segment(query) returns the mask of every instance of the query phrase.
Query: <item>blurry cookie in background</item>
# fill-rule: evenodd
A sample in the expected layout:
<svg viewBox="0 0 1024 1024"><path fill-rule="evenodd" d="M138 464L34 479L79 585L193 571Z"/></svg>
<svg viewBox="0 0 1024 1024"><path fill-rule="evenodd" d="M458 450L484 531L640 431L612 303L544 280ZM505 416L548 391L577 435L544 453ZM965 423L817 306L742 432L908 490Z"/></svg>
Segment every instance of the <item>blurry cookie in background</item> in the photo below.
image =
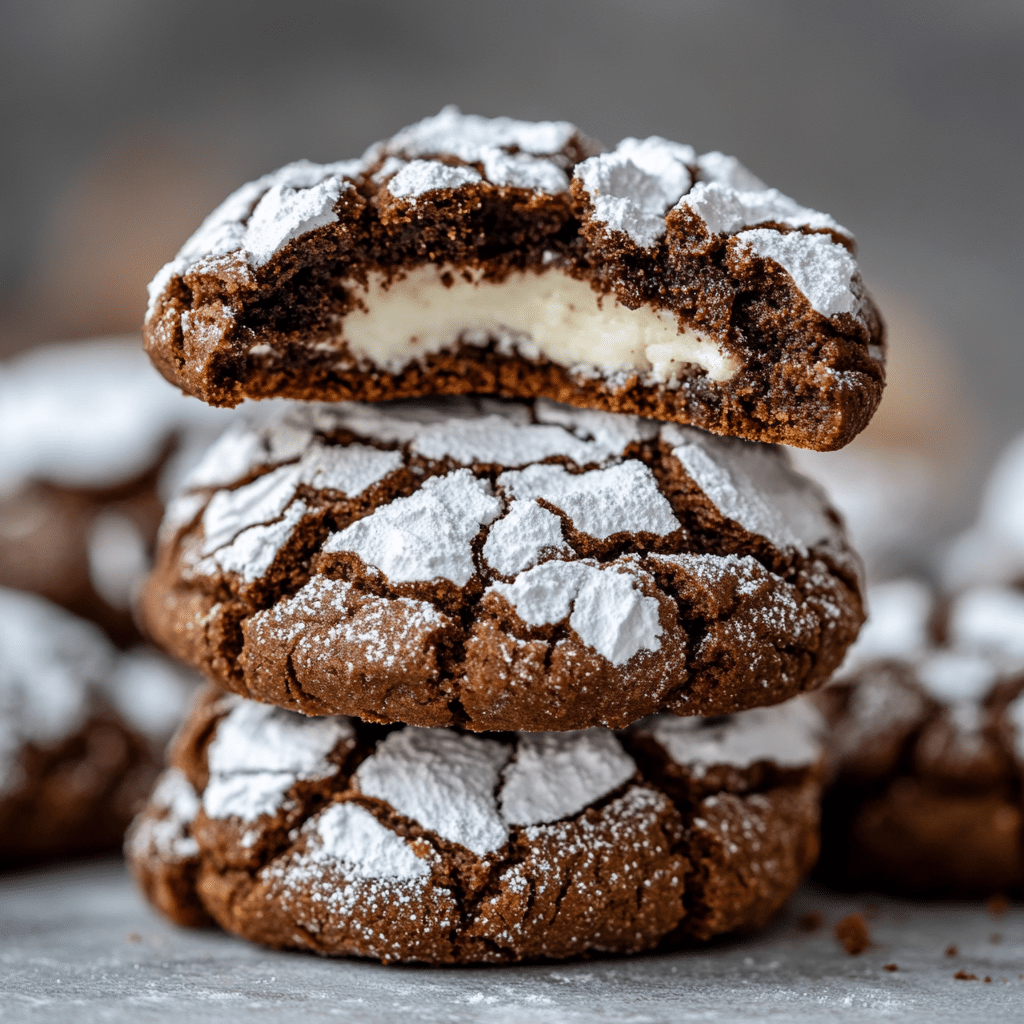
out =
<svg viewBox="0 0 1024 1024"><path fill-rule="evenodd" d="M1024 593L1011 588L987 586L967 590L943 604L924 583L906 579L875 586L869 594L871 616L836 680L816 696L830 723L831 782L823 806L823 851L818 873L825 882L845 888L875 888L912 894L968 896L1021 892L1024 887L1024 804L1021 786L1024 775Z"/></svg>
<svg viewBox="0 0 1024 1024"><path fill-rule="evenodd" d="M149 790L160 765L164 746L183 716L197 680L157 653L143 649L120 653L97 627L34 595L0 588L0 868L28 864L43 860L118 851L127 824Z"/></svg>
<svg viewBox="0 0 1024 1024"><path fill-rule="evenodd" d="M100 625L122 647L139 640L129 607L134 586L149 567L150 555L163 510L163 498L233 417L180 394L153 371L137 339L127 338L49 345L0 363L0 586L35 592Z"/></svg>

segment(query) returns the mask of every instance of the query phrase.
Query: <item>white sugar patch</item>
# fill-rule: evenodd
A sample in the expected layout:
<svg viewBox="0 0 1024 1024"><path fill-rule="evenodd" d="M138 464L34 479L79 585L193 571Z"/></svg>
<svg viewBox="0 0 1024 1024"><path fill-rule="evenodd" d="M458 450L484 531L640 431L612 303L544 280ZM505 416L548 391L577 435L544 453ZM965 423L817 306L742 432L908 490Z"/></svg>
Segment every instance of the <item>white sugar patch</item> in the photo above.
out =
<svg viewBox="0 0 1024 1024"><path fill-rule="evenodd" d="M482 181L481 176L474 168L458 166L454 167L435 161L415 160L409 163L390 179L386 187L391 194L399 198L415 198L425 193L439 189L457 189L463 185Z"/></svg>
<svg viewBox="0 0 1024 1024"><path fill-rule="evenodd" d="M375 753L361 763L354 778L363 794L386 801L396 810L443 838L461 845L481 856L500 848L506 841L507 829L498 811L495 794L500 772L509 758L511 749L504 743L441 729L408 728L390 733L379 743Z"/></svg>
<svg viewBox="0 0 1024 1024"><path fill-rule="evenodd" d="M802 553L819 544L828 543L841 548L843 543L841 530L828 515L828 506L822 490L791 468L782 450L766 445L708 434L695 428L666 423L661 429L662 440L673 447L673 454L722 515L738 523L749 532L759 534L781 549L795 548Z"/></svg>
<svg viewBox="0 0 1024 1024"><path fill-rule="evenodd" d="M844 313L857 316L861 308L861 300L852 287L858 272L857 262L845 247L823 234L782 233L766 227L740 232L735 238L740 251L747 250L762 258L774 260L791 276L796 286L805 296L813 309L826 318Z"/></svg>
<svg viewBox="0 0 1024 1024"><path fill-rule="evenodd" d="M185 859L199 855L198 842L188 834L188 828L197 815L200 805L198 796L185 775L180 769L172 767L164 771L159 778L149 800L150 808L164 813L164 817L157 819L142 819L140 826L133 827L129 837L133 853L144 857L148 852L146 845L150 842L164 858Z"/></svg>
<svg viewBox="0 0 1024 1024"><path fill-rule="evenodd" d="M558 194L569 189L569 180L564 170L550 160L537 157L527 153L508 153L497 147L487 147L481 150L480 158L484 167L484 174L493 184L531 189L550 194Z"/></svg>
<svg viewBox="0 0 1024 1024"><path fill-rule="evenodd" d="M265 193L255 207L247 223L241 246L248 254L250 263L257 267L265 264L290 241L314 229L335 221L334 206L342 193L353 188L352 184L337 176L331 176L312 187L297 189L284 184L275 184Z"/></svg>
<svg viewBox="0 0 1024 1024"><path fill-rule="evenodd" d="M981 701L1000 677L998 667L988 658L983 655L950 651L937 651L922 659L917 666L917 677L928 693L939 701L951 703Z"/></svg>
<svg viewBox="0 0 1024 1024"><path fill-rule="evenodd" d="M312 718L252 701L239 701L229 714L219 722L214 738L207 749L210 780L203 795L203 808L211 818L239 817L244 821L254 821L262 814L271 814L276 811L284 794L296 781L321 779L332 775L339 769L326 758L340 743L353 741L354 731L349 720L338 717Z"/></svg>
<svg viewBox="0 0 1024 1024"><path fill-rule="evenodd" d="M658 422L641 418L633 415L578 408L540 397L533 403L534 415L539 423L557 424L565 428L582 440L586 440L597 450L604 452L605 456L620 456L630 444L651 440L658 435ZM588 461L601 461L597 458Z"/></svg>
<svg viewBox="0 0 1024 1024"><path fill-rule="evenodd" d="M697 157L697 181L716 182L740 190L762 190L766 188L765 183L740 163L736 157L723 154L719 151L711 151Z"/></svg>
<svg viewBox="0 0 1024 1024"><path fill-rule="evenodd" d="M1024 593L1007 587L980 587L958 595L950 610L948 623L949 643L956 648L984 655L998 661L1006 670L1015 671L1024 668Z"/></svg>
<svg viewBox="0 0 1024 1024"><path fill-rule="evenodd" d="M534 501L517 501L512 502L506 515L492 525L482 551L483 556L489 565L502 575L512 576L535 565L544 554L556 552L571 555L571 548L563 538L561 522L557 516Z"/></svg>
<svg viewBox="0 0 1024 1024"><path fill-rule="evenodd" d="M637 767L611 731L597 729L578 732L556 733L519 733L516 757L505 769L500 798L502 818L510 825L533 825L573 816L620 786L633 776Z"/></svg>
<svg viewBox="0 0 1024 1024"><path fill-rule="evenodd" d="M745 228L767 223L785 224L792 227L835 231L849 237L850 233L828 215L800 205L774 188L753 190L737 189L720 182L699 182L677 203L677 208L687 208L700 217L709 233L731 235Z"/></svg>
<svg viewBox="0 0 1024 1024"><path fill-rule="evenodd" d="M519 499L543 498L566 513L578 530L600 539L624 532L648 532L664 537L680 527L668 501L661 492L652 471L639 460L628 460L608 468L571 475L562 465L531 465L522 470L506 472L498 477L497 484Z"/></svg>
<svg viewBox="0 0 1024 1024"><path fill-rule="evenodd" d="M772 762L781 767L800 767L814 764L822 756L824 723L820 714L811 702L803 698L795 698L780 705L743 711L713 724L698 718L680 718L669 715L657 715L640 726L640 731L650 735L662 746L673 761L699 775L717 764L744 769L762 761Z"/></svg>
<svg viewBox="0 0 1024 1024"><path fill-rule="evenodd" d="M136 648L120 658L105 690L108 696L121 715L131 726L157 743L165 742L182 721L187 711L189 703L200 683L199 677L154 651L144 648Z"/></svg>
<svg viewBox="0 0 1024 1024"><path fill-rule="evenodd" d="M304 859L307 864L338 865L349 878L411 880L430 876L430 864L415 854L406 840L382 826L364 807L352 802L332 804L305 823L301 832L311 837Z"/></svg>
<svg viewBox="0 0 1024 1024"><path fill-rule="evenodd" d="M648 576L636 570L625 572L619 571L615 563L603 567L587 562L550 561L521 573L512 584L495 583L488 589L504 596L527 624L536 626L560 622L566 618L581 640L617 666L624 664L640 650L658 651L661 646L660 636L662 632L657 599L642 594L636 586L635 576Z"/></svg>
<svg viewBox="0 0 1024 1024"><path fill-rule="evenodd" d="M148 541L140 528L132 518L112 511L104 511L96 515L89 527L87 550L90 581L95 591L112 607L123 610L129 609L137 586L150 568Z"/></svg>
<svg viewBox="0 0 1024 1024"><path fill-rule="evenodd" d="M354 552L365 562L381 570L393 582L427 581L443 577L462 587L475 572L471 542L481 527L492 522L502 511L502 503L490 493L490 483L473 476L469 470L461 469L442 477L430 478L411 496L394 501L328 538L323 548L325 552Z"/></svg>
<svg viewBox="0 0 1024 1024"><path fill-rule="evenodd" d="M614 151L587 159L575 167L575 174L581 181L593 204L595 218L606 223L609 229L624 232L640 247L652 246L666 232L665 214L691 186L691 176L687 164L693 162L695 155L691 147L653 136L643 140L628 138L621 141Z"/></svg>
<svg viewBox="0 0 1024 1024"><path fill-rule="evenodd" d="M842 667L843 675L851 672L871 661L889 659L913 660L923 655L932 644L929 626L934 607L934 598L931 588L919 580L901 579L872 586L868 592L868 618L855 642L848 651Z"/></svg>
<svg viewBox="0 0 1024 1024"><path fill-rule="evenodd" d="M293 502L279 519L269 524L250 527L242 531L228 544L217 549L213 554L196 565L195 572L206 575L214 575L215 567L221 571L237 573L245 582L251 582L263 576L271 566L283 546L288 542L297 526L309 510L303 500Z"/></svg>
<svg viewBox="0 0 1024 1024"><path fill-rule="evenodd" d="M98 628L33 595L0 587L0 792L12 789L23 781L17 759L20 748L27 742L45 747L67 738L83 726L93 706L93 694L107 682L116 662L117 652Z"/></svg>

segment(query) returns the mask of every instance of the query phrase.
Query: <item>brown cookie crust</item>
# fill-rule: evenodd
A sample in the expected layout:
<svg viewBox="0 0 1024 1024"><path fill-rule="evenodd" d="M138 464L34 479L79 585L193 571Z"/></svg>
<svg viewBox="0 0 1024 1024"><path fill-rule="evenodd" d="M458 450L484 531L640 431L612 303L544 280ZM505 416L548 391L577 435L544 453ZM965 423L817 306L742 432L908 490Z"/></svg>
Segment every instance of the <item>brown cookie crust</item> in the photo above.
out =
<svg viewBox="0 0 1024 1024"><path fill-rule="evenodd" d="M133 827L127 850L133 873L152 904L178 923L201 924L209 914L223 929L270 947L428 963L506 962L563 958L596 951L632 954L666 942L705 940L722 933L760 929L785 902L813 862L817 841L820 765L810 764L780 774L765 762L732 770L729 789L692 801L667 795L650 777L639 755L635 772L585 809L549 823L510 826L505 844L483 856L399 813L386 801L363 793L359 774L389 731L353 721L352 730L328 755L330 775L292 784L275 807L250 821L211 817L203 805L168 825L170 799L155 799ZM345 810L394 836L431 870L416 878L372 877L349 862L324 856L319 821ZM221 720L239 706L238 698L222 698L212 687L174 746L172 771L191 781L200 802L210 779L209 751ZM638 737L626 733L620 741L634 754ZM493 739L516 744L506 733Z"/></svg>
<svg viewBox="0 0 1024 1024"><path fill-rule="evenodd" d="M673 517L658 535L639 529L597 538L551 501L539 502L558 532L559 550L545 549L537 564L560 572L574 565L629 583L626 595L657 617L658 640L615 663L564 618L538 625L525 622L506 589L514 578L495 569L482 554L492 532L472 525L472 574L462 587L444 578L398 583L351 551L330 551L328 539L463 470L468 459L475 481L500 494L507 465L475 462L471 455L422 455L415 440L396 447L346 419L351 409L320 410L315 442L336 455L339 445L364 445L363 452L402 452L393 470L352 499L333 489L301 485L292 504L271 514L270 531L302 501L305 511L258 574L206 553L207 510L238 491L200 487L179 499L186 513L177 531L169 528L140 603L143 618L156 641L219 685L247 697L314 715L349 714L371 721L495 731L509 729L552 731L602 726L618 729L659 710L684 715L724 714L781 701L822 684L840 663L863 618L856 562L832 514L811 487L801 499L818 510L825 534L809 548L779 546L725 516L681 465L670 443L652 433L625 446L625 456L586 464L636 469ZM768 459L766 474L795 488L810 488L770 451L742 449ZM238 482L260 488L271 466L260 464ZM427 415L422 405L382 409L384 417ZM552 456L539 467L581 469L568 457ZM505 416L538 410L529 406L492 406ZM548 430L534 422L514 430ZM489 419L490 431L509 426Z"/></svg>
<svg viewBox="0 0 1024 1024"><path fill-rule="evenodd" d="M324 166L320 178L336 175L345 182L325 222L253 261L240 245L258 202L277 183L313 181L307 165L243 187L210 217L225 230L207 224L156 279L144 329L146 348L160 372L183 390L215 405L234 405L246 398L379 401L432 395L485 394L524 399L542 396L570 404L697 425L717 433L822 450L842 448L868 423L884 387L884 328L857 272L849 286L856 295L855 312L819 313L782 265L736 242L735 230L714 233L688 209L675 207L662 219L662 236L644 246L600 218L593 195L577 175L570 188L555 192L487 181L484 163L444 152L410 154L397 139L373 149L361 162ZM344 317L361 301L368 275L393 282L426 265L499 283L511 273L561 274L630 309L651 307L709 338L740 368L730 379L715 381L695 363L681 363L674 383L661 383L645 371L596 374L504 343L501 337L457 343L395 368L352 353L345 338ZM389 191L395 157L429 156L435 165L469 169L479 180L402 197ZM769 213L751 221L779 233L821 234L852 250L854 242L840 228L782 223ZM544 158L571 177L578 163L598 150L577 134ZM684 175L695 184L709 179L708 165L693 156Z"/></svg>

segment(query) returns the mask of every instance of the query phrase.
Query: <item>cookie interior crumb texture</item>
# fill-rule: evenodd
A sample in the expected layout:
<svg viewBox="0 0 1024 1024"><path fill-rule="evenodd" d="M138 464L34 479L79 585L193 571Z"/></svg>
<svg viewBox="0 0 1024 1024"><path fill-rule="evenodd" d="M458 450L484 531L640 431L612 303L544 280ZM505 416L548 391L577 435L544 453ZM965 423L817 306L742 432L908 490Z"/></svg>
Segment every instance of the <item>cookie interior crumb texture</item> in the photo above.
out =
<svg viewBox="0 0 1024 1024"><path fill-rule="evenodd" d="M296 406L265 427L236 426L212 449L168 507L157 564L142 600L148 629L166 648L229 690L311 714L353 714L367 720L487 730L620 727L661 709L687 715L725 713L780 701L823 682L838 664L862 621L858 562L820 491L791 470L781 450L684 427L553 404L448 399L383 405Z"/></svg>
<svg viewBox="0 0 1024 1024"><path fill-rule="evenodd" d="M150 901L175 922L197 925L212 919L227 930L270 946L425 963L498 962L649 949L663 941L705 941L715 935L760 928L782 907L816 856L821 719L805 699L705 723L696 722L665 746L658 716L621 735L598 729L580 732L470 734L450 729L386 728L338 717L310 718L208 689L171 748L171 765L128 835L126 849L133 872ZM785 746L806 752L779 764L776 753ZM738 743L728 735L734 726L744 734Z"/></svg>
<svg viewBox="0 0 1024 1024"><path fill-rule="evenodd" d="M697 155L692 148L657 137L624 140L607 153L567 122L527 122L466 116L451 106L371 147L361 158L322 165L299 160L240 188L219 206L152 281L145 327L146 347L160 371L184 390L218 406L271 396L319 400L379 400L471 392L522 398L544 396L572 404L698 425L716 432L822 450L841 448L865 426L880 400L884 379L884 330L853 257L853 235L827 215L802 207L720 152Z"/></svg>

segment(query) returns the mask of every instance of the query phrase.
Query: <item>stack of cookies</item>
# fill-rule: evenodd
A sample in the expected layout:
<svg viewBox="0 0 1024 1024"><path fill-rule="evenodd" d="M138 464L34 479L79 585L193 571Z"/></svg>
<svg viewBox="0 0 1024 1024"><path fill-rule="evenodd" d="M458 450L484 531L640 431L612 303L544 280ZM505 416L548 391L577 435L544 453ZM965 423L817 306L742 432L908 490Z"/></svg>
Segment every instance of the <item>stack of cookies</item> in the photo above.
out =
<svg viewBox="0 0 1024 1024"><path fill-rule="evenodd" d="M294 399L258 425L237 422L193 470L168 508L141 611L152 636L211 681L171 748L168 769L127 840L133 871L152 903L181 924L209 922L269 946L435 963L490 962L637 950L762 926L786 900L817 856L822 720L805 697L838 667L864 619L858 561L820 490L793 471L775 441L825 450L844 445L868 422L885 376L882 331L841 225L767 187L732 158L655 138L625 140L608 153L567 123L469 117L450 107L348 162L291 165L241 188L213 213L153 282L145 335L151 359L174 384L216 406L269 397Z"/></svg>

